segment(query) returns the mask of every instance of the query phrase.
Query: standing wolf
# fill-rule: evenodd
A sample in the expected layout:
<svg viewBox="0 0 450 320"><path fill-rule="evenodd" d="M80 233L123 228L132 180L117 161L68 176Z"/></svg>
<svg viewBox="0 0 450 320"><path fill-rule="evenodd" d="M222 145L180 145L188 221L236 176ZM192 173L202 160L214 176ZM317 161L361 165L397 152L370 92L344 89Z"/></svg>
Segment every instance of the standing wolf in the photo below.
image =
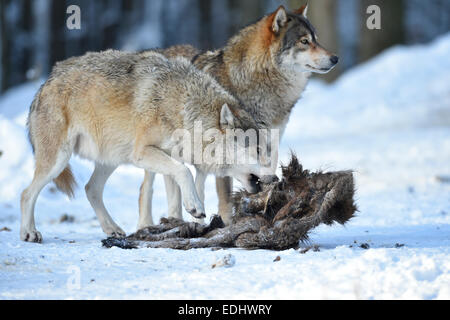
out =
<svg viewBox="0 0 450 320"><path fill-rule="evenodd" d="M211 52L196 55L196 50L189 46L175 46L161 52L169 56L180 55L190 58L195 66L212 75L216 80L242 103L242 107L251 114L262 128L280 130L280 139L283 134L294 106L301 96L312 73L328 73L338 62L339 58L326 50L319 44L315 30L307 18L307 5L293 12L287 12L282 5L274 12L240 31L236 36L232 37L224 48ZM141 188L139 229L152 225L151 206L152 188L154 173L147 172ZM216 184L219 197L219 213L225 222L230 222L232 208L231 201L232 180L228 178L216 178ZM165 177L166 188L169 195L169 217L181 218L180 191L176 183L169 177ZM204 199L203 191L206 176L199 171L196 182L200 198Z"/></svg>
<svg viewBox="0 0 450 320"><path fill-rule="evenodd" d="M47 81L38 92L31 107L28 123L30 138L35 153L36 165L34 178L30 186L23 191L21 199L21 239L30 242L42 242L42 236L35 228L34 209L37 197L44 186L54 179L58 188L70 196L73 192L74 179L68 164L73 153L95 162L95 170L86 188L87 197L96 213L102 228L108 236L125 236L124 232L116 225L106 210L102 198L105 183L114 170L121 164L132 164L145 170L171 176L180 187L185 208L197 219L205 216L203 204L196 192L193 177L183 162L193 163L193 159L185 156L179 159L174 155L173 150L185 151L186 141L175 136L175 131L179 129L190 133L194 130L196 122L200 121L204 130L216 130L218 140L225 139L225 131L257 129L257 125L233 96L228 93L210 76L194 67L189 61L183 58L169 59L155 52L136 54L110 50L100 53L89 53L82 57L69 59L56 65ZM246 185L250 192L256 192L257 175L263 171L255 158L246 164L223 161L220 157L206 165L200 165L199 170L217 175L234 177ZM249 145L233 145L238 154L247 152ZM200 153L204 151L211 143L202 140Z"/></svg>

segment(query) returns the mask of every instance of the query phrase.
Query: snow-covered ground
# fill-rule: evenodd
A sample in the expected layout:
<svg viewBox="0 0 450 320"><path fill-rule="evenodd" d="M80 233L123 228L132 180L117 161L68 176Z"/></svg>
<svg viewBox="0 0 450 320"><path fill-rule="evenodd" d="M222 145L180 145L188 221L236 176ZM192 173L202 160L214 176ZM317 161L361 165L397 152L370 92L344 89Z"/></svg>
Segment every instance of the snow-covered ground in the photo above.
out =
<svg viewBox="0 0 450 320"><path fill-rule="evenodd" d="M312 232L310 245L317 245L320 251L311 250L303 254L293 249L285 252L230 250L192 250L187 252L157 249L122 250L102 248L100 241L104 236L81 188L77 192L75 200L71 201L48 186L41 194L36 207L36 223L44 238L43 244L24 243L19 240L19 194L31 180L34 164L25 129L27 110L39 84L28 84L9 91L0 100L0 229L9 228L0 232L0 299L68 299L72 298L159 299L427 299L450 299L450 72L450 33L429 45L393 48L368 63L348 72L331 86L312 81L304 97L295 108L282 146L281 157L286 163L289 158L289 149L294 149L307 169L330 170L355 169L359 216L346 226L320 227ZM133 232L137 223L137 199L142 172L131 167L122 167L114 174L107 185L104 198L112 216L129 233ZM154 215L156 219L167 214L164 187L160 176L155 183ZM74 158L71 162L80 186L87 182L94 166L88 162ZM216 208L214 181L210 176L207 187L207 211L212 214ZM229 254L235 257L234 267L212 269L212 264ZM59 222L63 214L75 217L75 222ZM273 262L278 255L282 260Z"/></svg>

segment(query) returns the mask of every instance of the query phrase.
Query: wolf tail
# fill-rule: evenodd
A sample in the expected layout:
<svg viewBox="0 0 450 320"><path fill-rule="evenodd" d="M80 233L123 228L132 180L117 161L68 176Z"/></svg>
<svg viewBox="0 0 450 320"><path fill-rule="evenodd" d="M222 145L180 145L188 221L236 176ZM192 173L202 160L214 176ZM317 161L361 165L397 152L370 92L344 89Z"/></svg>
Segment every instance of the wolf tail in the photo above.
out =
<svg viewBox="0 0 450 320"><path fill-rule="evenodd" d="M58 190L62 192L68 196L69 198L73 198L74 196L74 190L76 187L76 182L72 172L70 166L67 166L63 171L57 178L53 180Z"/></svg>

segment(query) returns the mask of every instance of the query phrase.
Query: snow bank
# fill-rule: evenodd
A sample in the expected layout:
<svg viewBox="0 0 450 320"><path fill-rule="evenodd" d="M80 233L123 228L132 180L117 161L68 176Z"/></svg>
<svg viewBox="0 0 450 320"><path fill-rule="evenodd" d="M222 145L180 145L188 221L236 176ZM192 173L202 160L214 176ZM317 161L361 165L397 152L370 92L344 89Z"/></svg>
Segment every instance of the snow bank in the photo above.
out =
<svg viewBox="0 0 450 320"><path fill-rule="evenodd" d="M29 107L39 84L27 84L11 90L0 98L0 227L8 227L12 232L0 231L0 299L29 298L125 298L155 299L159 298L272 299L388 299L450 299L450 185L437 177L450 177L450 78L448 72L450 65L450 33L428 45L392 48L373 60L345 74L333 86L312 81L304 97L295 108L282 144L281 159L286 162L289 157L289 149L295 150L306 168L329 170L354 169L356 178L359 215L346 227L320 227L313 233L310 244L318 245L320 252L311 250L304 254L294 250L283 252L229 250L225 251L195 250L184 252L145 249L130 251L101 249L100 240L104 237L93 212L85 198L83 188L79 188L73 201L47 187L41 194L36 205L36 222L45 239L42 245L19 242L20 193L32 179L33 159L26 132L26 119ZM113 218L129 233L134 231L137 221L137 198L143 171L130 167L121 167L108 181L104 198ZM160 176L155 183L154 208L155 221L166 214L165 190ZM88 180L93 168L91 163L75 158L71 161L77 180L82 187ZM206 207L211 214L217 209L214 181L212 177L207 180ZM212 264L231 253L235 258L235 264L229 268L211 268ZM63 213L75 217L74 223L57 222ZM70 282L78 275L79 286Z"/></svg>
<svg viewBox="0 0 450 320"><path fill-rule="evenodd" d="M295 122L298 126L289 126L286 135L286 140L294 142L298 139L299 130L303 138L319 137L361 133L421 126L450 125L450 72L450 61L448 57L450 50L450 33L435 41L433 44L421 45L412 48L399 46L386 50L383 54L343 75L336 83L330 86L325 91L323 84L313 82L305 94L304 99L299 102L291 118L291 124Z"/></svg>

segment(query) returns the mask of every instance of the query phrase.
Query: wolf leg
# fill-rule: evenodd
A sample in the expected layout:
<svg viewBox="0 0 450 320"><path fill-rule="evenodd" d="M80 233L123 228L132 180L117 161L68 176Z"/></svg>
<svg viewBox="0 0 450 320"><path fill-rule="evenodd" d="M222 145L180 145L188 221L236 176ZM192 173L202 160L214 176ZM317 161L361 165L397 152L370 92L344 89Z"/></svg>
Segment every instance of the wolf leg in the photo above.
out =
<svg viewBox="0 0 450 320"><path fill-rule="evenodd" d="M61 174L66 167L71 156L73 148L70 146L58 148L59 150L52 152L47 152L51 150L40 150L39 145L36 149L36 167L33 180L29 187L22 192L21 199L21 218L20 237L22 241L42 243L42 234L36 230L34 214L35 206L37 198L43 188L50 182ZM46 145L46 149L53 146Z"/></svg>
<svg viewBox="0 0 450 320"><path fill-rule="evenodd" d="M152 208L153 186L156 173L145 170L145 175L144 180L140 188L139 205L139 220L137 230L140 230L154 225L152 215Z"/></svg>
<svg viewBox="0 0 450 320"><path fill-rule="evenodd" d="M223 178L219 177L216 177L216 188L219 200L219 214L226 225L231 224L232 212L232 195L233 183L232 178L228 177Z"/></svg>
<svg viewBox="0 0 450 320"><path fill-rule="evenodd" d="M181 196L181 191L178 185L171 176L164 175L164 177L166 192L168 207L168 217L170 218L183 219L182 215Z"/></svg>
<svg viewBox="0 0 450 320"><path fill-rule="evenodd" d="M205 201L205 183L207 178L207 174L202 171L198 169L197 168L195 182L197 193L201 202L202 202L204 206ZM196 222L200 224L204 224L204 219L194 219L194 222Z"/></svg>
<svg viewBox="0 0 450 320"><path fill-rule="evenodd" d="M90 180L85 188L86 194L89 201L97 216L103 231L110 237L124 237L125 233L113 220L106 210L103 200L103 193L106 182L111 175L117 167L103 165L96 163L95 168Z"/></svg>
<svg viewBox="0 0 450 320"><path fill-rule="evenodd" d="M174 181L172 177L168 176L164 176L166 191L168 202L168 215L170 218L174 218L182 220L181 196L181 192L178 184ZM199 170L198 169L195 181L196 188L200 201L204 204L205 197L204 193L206 177L208 176ZM204 223L204 219L198 219L194 218L195 222L202 224Z"/></svg>
<svg viewBox="0 0 450 320"><path fill-rule="evenodd" d="M174 159L158 148L144 145L140 147L138 144L138 147L134 154L134 164L137 166L150 171L160 173L166 175L171 175L181 188L185 208L194 218L205 218L205 213L204 207L203 205L198 197L195 187L194 180L190 171L184 164Z"/></svg>

